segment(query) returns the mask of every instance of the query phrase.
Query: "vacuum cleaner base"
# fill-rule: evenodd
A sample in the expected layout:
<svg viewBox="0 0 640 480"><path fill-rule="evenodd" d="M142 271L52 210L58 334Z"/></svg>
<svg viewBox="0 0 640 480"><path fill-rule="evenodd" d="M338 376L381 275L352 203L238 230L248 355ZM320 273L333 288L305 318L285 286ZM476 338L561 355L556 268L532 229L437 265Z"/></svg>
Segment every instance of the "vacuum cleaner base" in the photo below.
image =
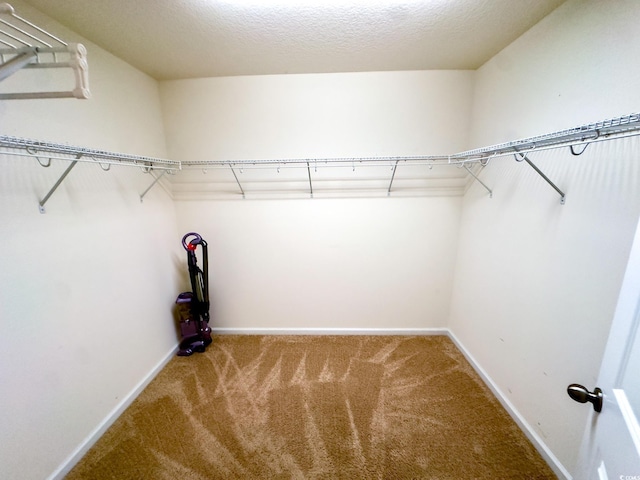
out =
<svg viewBox="0 0 640 480"><path fill-rule="evenodd" d="M211 335L211 329L208 324L194 308L194 301L196 301L192 292L182 292L176 299L177 312L179 317L181 334L182 339L179 345L178 356L189 356L196 352L204 352L207 346L212 342Z"/></svg>
<svg viewBox="0 0 640 480"><path fill-rule="evenodd" d="M189 356L196 352L201 353L205 352L206 348L212 341L210 336L203 339L201 335L194 335L194 336L183 339L180 343L179 347L178 356Z"/></svg>

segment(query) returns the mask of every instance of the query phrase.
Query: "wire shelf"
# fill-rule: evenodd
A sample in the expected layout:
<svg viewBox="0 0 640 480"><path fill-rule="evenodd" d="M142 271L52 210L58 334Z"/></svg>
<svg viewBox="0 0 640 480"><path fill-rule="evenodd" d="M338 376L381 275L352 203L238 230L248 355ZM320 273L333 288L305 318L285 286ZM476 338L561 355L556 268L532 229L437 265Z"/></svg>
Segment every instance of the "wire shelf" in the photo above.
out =
<svg viewBox="0 0 640 480"><path fill-rule="evenodd" d="M620 137L640 134L640 113L628 115L605 120L547 134L461 152L451 156L451 160L457 162L474 162L483 161L493 156L497 156L553 148L564 147L577 144L591 143L597 141L609 140Z"/></svg>
<svg viewBox="0 0 640 480"><path fill-rule="evenodd" d="M60 91L49 91L0 93L0 100L51 98L71 98L86 99L91 97L88 84L88 74L87 49L80 43L68 43L18 15L9 3L0 3L0 81L4 80L22 69L65 68L71 69L75 78L75 86L72 90Z"/></svg>
<svg viewBox="0 0 640 480"><path fill-rule="evenodd" d="M246 182L237 175L245 169L273 170L279 172L281 168L302 169L306 175L303 181L311 198L320 186L336 178L321 178L318 173L322 169L330 170L336 167L351 167L354 171L363 167L376 168L385 167L390 170L384 175L387 195L395 191L398 179L404 181L415 180L420 173L409 178L396 176L397 170L410 166L436 167L457 167L463 170L471 181L476 181L484 187L491 198L493 191L478 178L479 170L474 171L469 165L477 164L485 167L489 160L497 156L514 155L517 161L527 163L560 195L561 203L565 203L565 193L542 172L527 156L532 151L570 147L572 155L580 155L590 143L640 135L640 114L636 113L547 134L443 156L386 156L319 158L285 158L275 159L179 161L127 154L0 135L0 153L37 159L42 166L47 166L42 159L59 159L73 163L41 203L41 212L47 199L77 162L89 162L104 165L118 165L140 167L146 172L158 170L165 174L178 170L211 169L227 169L231 174L238 191L244 199ZM140 196L141 200L150 188L161 179L154 176L154 183ZM431 183L438 179L429 173ZM372 180L365 175L362 180L367 181ZM580 149L575 149L576 145L581 145Z"/></svg>
<svg viewBox="0 0 640 480"><path fill-rule="evenodd" d="M0 135L0 148L4 154L24 157L35 158L41 162L41 159L48 159L85 162L109 165L118 165L140 167L146 170L179 170L181 165L178 161L119 153L54 143L45 142L15 137Z"/></svg>

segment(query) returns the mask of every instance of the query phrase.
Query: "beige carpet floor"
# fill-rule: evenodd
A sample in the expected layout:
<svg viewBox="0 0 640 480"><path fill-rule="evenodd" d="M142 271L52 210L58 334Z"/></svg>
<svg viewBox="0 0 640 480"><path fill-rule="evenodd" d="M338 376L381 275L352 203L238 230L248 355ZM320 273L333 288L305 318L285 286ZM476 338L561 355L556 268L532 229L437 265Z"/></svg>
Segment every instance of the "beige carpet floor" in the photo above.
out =
<svg viewBox="0 0 640 480"><path fill-rule="evenodd" d="M551 479L557 478L451 341L442 336L218 336L204 354L174 358L77 465L66 479L152 480L263 479Z"/></svg>

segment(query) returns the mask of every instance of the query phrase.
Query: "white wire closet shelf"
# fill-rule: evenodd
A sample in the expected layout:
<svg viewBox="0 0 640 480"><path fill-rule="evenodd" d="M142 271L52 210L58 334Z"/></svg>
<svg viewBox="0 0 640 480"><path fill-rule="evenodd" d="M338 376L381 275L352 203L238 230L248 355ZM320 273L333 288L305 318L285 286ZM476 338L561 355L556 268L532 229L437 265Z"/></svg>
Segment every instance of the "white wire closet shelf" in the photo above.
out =
<svg viewBox="0 0 640 480"><path fill-rule="evenodd" d="M18 91L6 92L0 91L0 100L55 98L68 98L87 99L91 96L88 84L88 65L86 57L87 53L86 48L80 43L68 43L16 14L14 9L9 3L0 3L0 82L22 70L39 69L70 69L75 79L75 85L72 89L45 91ZM43 81L57 85L60 81L53 81L48 74Z"/></svg>
<svg viewBox="0 0 640 480"><path fill-rule="evenodd" d="M526 161L560 196L562 205L565 200L565 194L528 158L528 154L538 151L568 147L573 155L581 155L589 144L623 137L640 135L640 114L636 113L546 134L461 152L450 155L426 156L391 156L369 157L315 158L254 159L238 160L210 160L184 161L180 164L185 170L194 169L225 169L231 171L236 187L236 192L245 197L248 191L238 175L246 169L267 169L296 168L306 171L305 180L307 193L313 197L314 193L314 172L323 167L339 167L354 168L388 166L386 190L387 195L391 195L398 170L408 166L427 166L431 168L435 166L454 166L462 168L486 189L491 197L493 192L478 176L478 169L474 172L473 165L485 166L493 158L509 155L513 155L518 162Z"/></svg>
<svg viewBox="0 0 640 480"><path fill-rule="evenodd" d="M632 114L605 120L551 133L466 151L455 154L450 156L452 163L480 162L484 164L493 157L516 154L522 155L534 151L565 147L569 147L574 155L580 155L590 143L615 139L622 137L640 135L640 113ZM574 148L579 145L583 147L579 149Z"/></svg>
<svg viewBox="0 0 640 480"><path fill-rule="evenodd" d="M112 165L135 167L141 168L143 172L152 174L154 170L161 171L161 175L154 178L153 182L140 196L141 201L150 189L159 181L160 177L169 172L173 172L180 169L180 162L178 161L126 154L88 148L0 135L0 153L6 155L34 159L43 167L49 167L52 160L61 160L70 162L66 170L46 195L39 201L39 209L41 213L45 213L45 204L75 166L80 162L98 164L103 170L108 171Z"/></svg>
<svg viewBox="0 0 640 480"><path fill-rule="evenodd" d="M528 163L561 197L562 204L566 195L527 157L530 153L548 149L569 148L572 155L581 155L591 143L640 135L640 114L635 113L560 131L444 156L401 156L318 158L180 161L133 155L0 135L0 154L36 159L43 167L47 167L52 159L71 161L71 165L52 189L39 204L42 212L44 204L73 167L79 162L97 163L105 170L105 166L116 165L137 167L154 176L154 181L142 195L140 200L159 180L162 175L179 171L221 169L233 174L224 186L234 195L251 193L240 179L244 169L255 169L280 173L281 167L301 170L305 175L297 180L287 179L281 183L285 191L291 185L312 197L323 179L320 173L323 168L348 167L355 171L370 168L383 173L384 177L376 183L375 187L389 195L394 191L394 182L401 181L413 182L413 192L429 187L417 177L409 178L396 174L406 166L415 166L430 170L434 167L450 168L455 167L464 171L465 178L477 181L492 195L492 190L479 179L479 171L493 158L514 154L516 161ZM171 183L175 195L180 189L180 176L176 175ZM337 189L341 188L340 179L330 179L326 183ZM363 184L373 185L373 177L364 175L361 179ZM158 178L153 174L154 170L162 172ZM264 183L273 182L273 178ZM474 172L473 165L478 165Z"/></svg>
<svg viewBox="0 0 640 480"><path fill-rule="evenodd" d="M44 167L43 160L61 160L87 162L102 165L115 165L137 167L147 170L168 170L173 171L181 169L179 161L151 157L126 154L56 143L46 142L10 136L0 135L0 150L7 155L36 158Z"/></svg>

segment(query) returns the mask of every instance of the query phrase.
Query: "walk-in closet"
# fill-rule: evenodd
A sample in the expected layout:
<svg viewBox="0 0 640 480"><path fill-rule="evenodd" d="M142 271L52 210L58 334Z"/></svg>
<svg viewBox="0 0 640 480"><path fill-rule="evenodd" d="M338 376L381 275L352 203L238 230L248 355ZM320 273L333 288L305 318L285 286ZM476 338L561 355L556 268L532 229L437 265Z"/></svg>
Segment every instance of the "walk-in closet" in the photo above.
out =
<svg viewBox="0 0 640 480"><path fill-rule="evenodd" d="M504 426L513 445L560 479L640 478L640 395L633 379L638 365L638 220L640 216L640 3L633 0L489 0L340 2L219 0L151 1L14 0L0 7L0 478L30 480L119 476L115 452L135 443L147 403L162 413L151 439L176 425L166 419L184 416L185 427L175 438L203 440L207 433L224 453L194 452L200 469L191 470L165 454L165 440L150 440L128 467L144 460L168 479L180 472L187 478L340 478L336 458L348 458L349 474L368 478L448 478L428 453L422 458L419 438L396 432L411 458L382 453L383 425L447 427L442 415L383 414L382 403L406 398L425 409L424 397L409 395L412 382L392 374L411 364L411 374L438 383L441 367L459 380L432 403L452 404L470 418L457 439ZM175 298L191 287L182 236L195 231L207 240L212 371L203 354L176 358L180 338ZM439 461L456 451L471 453L477 464L493 462L492 445L461 444L452 437L437 447ZM196 416L217 408L236 422L270 421L277 435L267 441L253 423L227 429ZM103 456L91 448L110 441L120 431L119 446ZM491 397L501 414L483 417L481 399ZM177 386L168 373L183 376L185 387L168 400L162 394ZM72 472L84 460L100 465L100 474ZM349 447L322 433L344 428ZM342 396L336 408L317 395L328 390ZM309 450L304 452L291 428L299 428ZM313 419L284 426L293 414ZM204 389L233 374L238 381ZM311 339L324 337L330 342L317 348Z"/></svg>

